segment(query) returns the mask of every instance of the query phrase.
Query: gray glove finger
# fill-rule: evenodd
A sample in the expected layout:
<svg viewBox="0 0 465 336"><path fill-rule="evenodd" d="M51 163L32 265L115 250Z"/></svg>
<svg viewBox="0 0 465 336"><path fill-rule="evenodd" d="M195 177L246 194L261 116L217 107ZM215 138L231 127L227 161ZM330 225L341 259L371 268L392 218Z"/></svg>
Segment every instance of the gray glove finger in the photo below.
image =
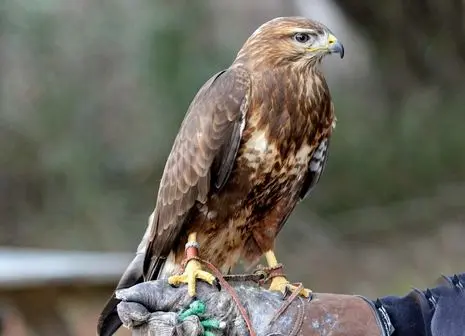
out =
<svg viewBox="0 0 465 336"><path fill-rule="evenodd" d="M151 314L144 306L138 303L134 302L120 302L117 307L118 314L122 322L126 327L131 328L142 324L147 322Z"/></svg>
<svg viewBox="0 0 465 336"><path fill-rule="evenodd" d="M177 335L180 336L199 336L203 335L204 331L204 329L201 324L199 318L196 316L189 316L181 323L176 326Z"/></svg>
<svg viewBox="0 0 465 336"><path fill-rule="evenodd" d="M115 292L116 298L123 301L136 302L141 304L149 309L153 311L161 309L157 305L157 301L162 297L170 296L175 293L165 293L172 287L168 286L164 286L164 282L160 281L151 281L149 282L145 282L132 286L133 287L118 290Z"/></svg>
<svg viewBox="0 0 465 336"><path fill-rule="evenodd" d="M194 299L187 294L187 286L173 287L167 284L166 280L157 280L153 281L145 282L133 286L129 288L121 289L115 292L116 298L124 301L142 303L149 311L168 311L179 310L189 305ZM204 297L219 294L218 290L214 287L202 282L197 282L197 291L198 297Z"/></svg>
<svg viewBox="0 0 465 336"><path fill-rule="evenodd" d="M152 336L159 335L174 336L181 335L176 332L177 314L173 312L155 312L150 315L146 323L139 326L135 326L132 330L132 336Z"/></svg>
<svg viewBox="0 0 465 336"><path fill-rule="evenodd" d="M175 336L199 336L203 335L204 330L200 323L200 321L197 316L189 316L182 323L177 323L177 314L172 312L156 312L151 314L146 324L132 327L132 336L150 336L154 335Z"/></svg>

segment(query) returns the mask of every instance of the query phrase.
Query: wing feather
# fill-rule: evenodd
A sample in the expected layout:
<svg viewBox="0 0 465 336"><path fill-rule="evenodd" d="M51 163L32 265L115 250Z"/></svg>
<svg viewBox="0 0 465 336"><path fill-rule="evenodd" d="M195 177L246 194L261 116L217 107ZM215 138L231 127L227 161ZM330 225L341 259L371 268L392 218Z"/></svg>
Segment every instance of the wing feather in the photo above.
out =
<svg viewBox="0 0 465 336"><path fill-rule="evenodd" d="M327 162L330 142L330 137L328 136L320 141L317 147L314 151L310 160L308 169L300 194L300 198L301 200L308 196L317 184L325 168Z"/></svg>
<svg viewBox="0 0 465 336"><path fill-rule="evenodd" d="M233 127L229 142L225 144L224 148L230 149L225 153L220 156L221 160L214 163L219 166L217 176L215 183L215 188L218 190L222 188L226 182L230 172L228 162L233 162L237 154L239 147L240 141L233 141L233 139L240 138L240 134L242 133L244 121L239 122L241 123L236 123Z"/></svg>
<svg viewBox="0 0 465 336"><path fill-rule="evenodd" d="M159 259L166 257L172 248L176 238L179 234L189 213L196 202L206 203L212 185L218 190L225 185L233 166L242 134L244 117L247 111L250 92L250 79L246 70L236 67L221 72L210 78L199 91L190 106L181 126L166 163L159 190L156 207L154 213L144 265L144 273L146 278L152 279L156 277L155 273L159 266Z"/></svg>

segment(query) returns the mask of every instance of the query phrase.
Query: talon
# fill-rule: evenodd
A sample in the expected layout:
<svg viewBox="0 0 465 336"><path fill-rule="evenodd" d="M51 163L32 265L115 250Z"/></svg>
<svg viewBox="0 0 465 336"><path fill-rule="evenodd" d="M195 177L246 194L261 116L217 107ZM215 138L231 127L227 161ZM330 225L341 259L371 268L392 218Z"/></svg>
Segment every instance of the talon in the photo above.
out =
<svg viewBox="0 0 465 336"><path fill-rule="evenodd" d="M284 293L282 293L282 298L284 299L290 295L292 294L292 293L291 289L289 285L286 285L284 291Z"/></svg>
<svg viewBox="0 0 465 336"><path fill-rule="evenodd" d="M184 273L180 275L175 275L168 278L168 283L171 285L178 286L182 284L187 284L188 288L188 292L189 296L194 297L196 294L196 281L201 280L206 282L211 285L214 285L214 281L217 279L213 275L205 271L203 271L199 262L191 258L187 263Z"/></svg>
<svg viewBox="0 0 465 336"><path fill-rule="evenodd" d="M222 288L220 283L216 277L214 281L213 280L213 285L218 289L216 290L221 291Z"/></svg>
<svg viewBox="0 0 465 336"><path fill-rule="evenodd" d="M174 275L168 278L168 283L174 286L178 286L182 284L187 284L188 288L188 292L189 296L194 297L196 296L196 280L202 280L213 286L216 279L213 275L203 270L199 261L194 258L198 256L198 244L196 241L196 233L191 233L188 238L188 242L186 245L186 258L187 262L183 274L179 275Z"/></svg>
<svg viewBox="0 0 465 336"><path fill-rule="evenodd" d="M270 285L269 290L273 291L277 291L282 293L284 298L291 293L292 293L299 289L299 286L292 285L285 277L281 276L276 276L278 277L274 277ZM299 295L306 298L309 298L312 292L310 289L303 288L299 290Z"/></svg>
<svg viewBox="0 0 465 336"><path fill-rule="evenodd" d="M292 285L285 277L283 271L283 266L277 262L276 256L272 250L270 250L264 253L269 267L267 268L271 271L269 276L273 279L270 285L269 290L274 291L278 291L282 293L285 298L290 290L293 293L299 289L299 286ZM299 291L299 295L304 297L309 298L312 291L309 289L304 288Z"/></svg>

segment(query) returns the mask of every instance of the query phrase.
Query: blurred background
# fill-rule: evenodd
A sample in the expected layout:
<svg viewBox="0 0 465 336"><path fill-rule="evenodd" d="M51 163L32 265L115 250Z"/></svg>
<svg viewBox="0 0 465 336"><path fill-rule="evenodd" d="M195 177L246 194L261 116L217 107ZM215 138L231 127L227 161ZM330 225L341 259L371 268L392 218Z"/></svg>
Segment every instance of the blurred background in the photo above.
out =
<svg viewBox="0 0 465 336"><path fill-rule="evenodd" d="M278 255L292 281L302 281L317 292L355 293L370 296L407 293L412 286L421 288L434 283L441 273L465 272L465 152L465 1L369 0L194 0L77 0L59 1L5 0L0 3L0 322L0 336L35 335L93 335L99 312L137 246L154 205L162 168L187 107L200 86L213 74L229 65L245 39L262 23L276 16L301 15L316 19L330 27L346 48L346 58L328 57L323 66L333 95L338 122L326 171L314 193L296 209L279 237Z"/></svg>

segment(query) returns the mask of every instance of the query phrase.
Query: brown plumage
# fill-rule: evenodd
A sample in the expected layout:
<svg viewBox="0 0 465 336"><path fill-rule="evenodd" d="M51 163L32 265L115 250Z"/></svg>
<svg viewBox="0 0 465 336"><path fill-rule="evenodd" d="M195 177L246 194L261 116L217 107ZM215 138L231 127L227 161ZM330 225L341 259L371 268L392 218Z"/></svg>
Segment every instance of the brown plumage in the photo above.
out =
<svg viewBox="0 0 465 336"><path fill-rule="evenodd" d="M202 258L210 261L224 272L228 272L242 258L252 262L273 248L275 238L295 206L317 183L326 162L329 141L335 121L334 111L328 87L317 65L326 54L337 52L343 57L343 47L324 25L304 18L292 17L275 19L264 24L248 39L229 68L215 75L205 83L191 103L166 163L158 194L156 206L135 258L121 279L118 288L127 287L141 281L167 277L180 272L188 234L196 232ZM115 308L118 302L113 296L102 313L98 328L100 335L111 335L120 324Z"/></svg>

